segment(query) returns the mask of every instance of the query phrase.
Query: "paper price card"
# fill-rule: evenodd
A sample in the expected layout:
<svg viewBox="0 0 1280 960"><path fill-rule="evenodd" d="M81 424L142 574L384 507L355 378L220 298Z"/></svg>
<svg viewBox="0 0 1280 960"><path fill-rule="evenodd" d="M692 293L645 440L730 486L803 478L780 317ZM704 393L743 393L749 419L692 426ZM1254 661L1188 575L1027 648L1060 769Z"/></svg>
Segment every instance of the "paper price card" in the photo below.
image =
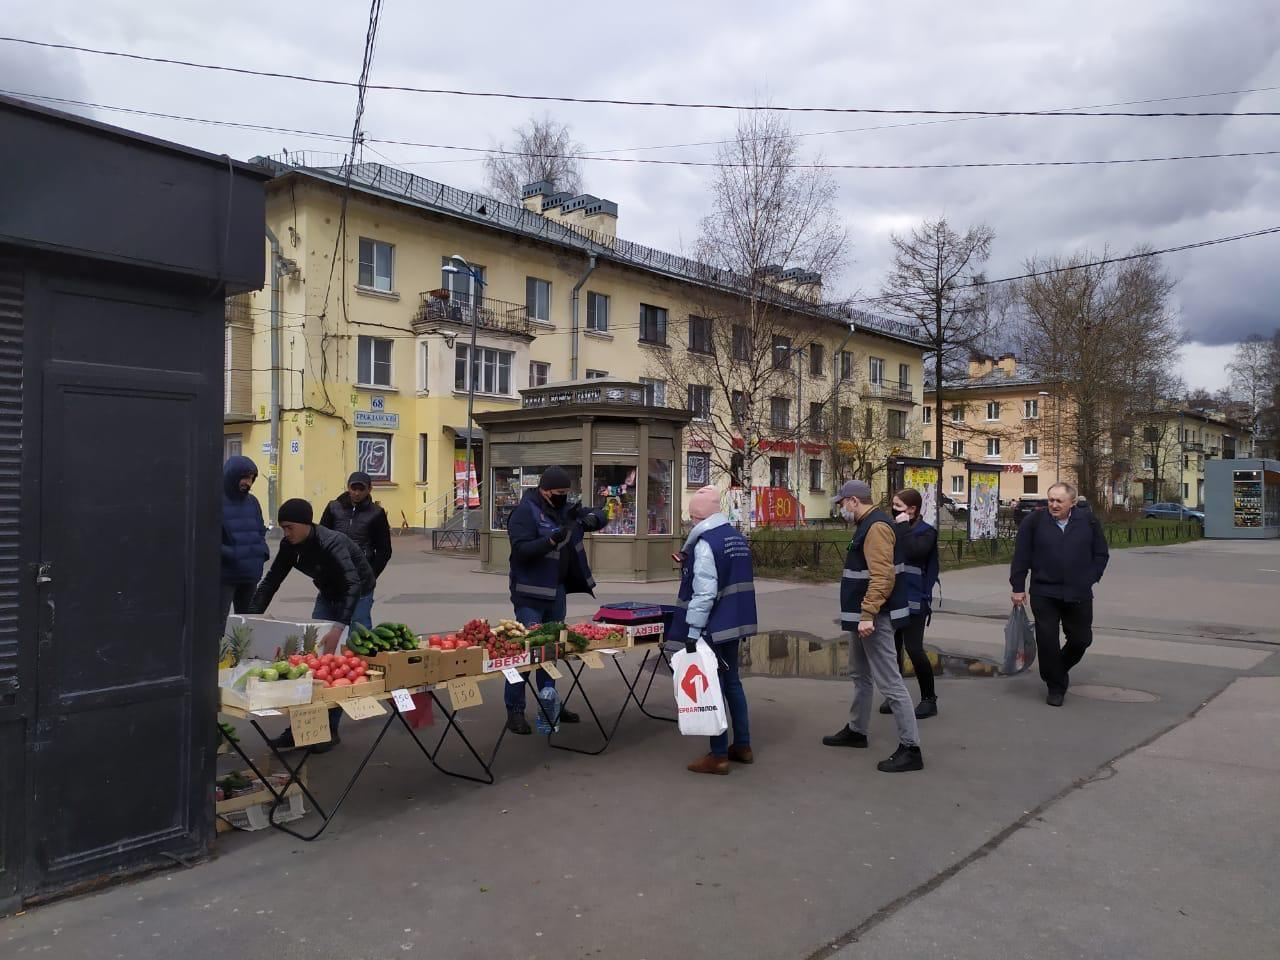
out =
<svg viewBox="0 0 1280 960"><path fill-rule="evenodd" d="M524 682L520 673L516 668L507 667L502 671L506 679L508 684L515 685L519 685Z"/></svg>
<svg viewBox="0 0 1280 960"><path fill-rule="evenodd" d="M483 702L476 678L465 677L448 680L448 690L454 709L458 710L479 705Z"/></svg>
<svg viewBox="0 0 1280 960"><path fill-rule="evenodd" d="M253 715L261 717L274 716L282 716L283 712L280 710L267 708L269 709L261 709L252 711Z"/></svg>
<svg viewBox="0 0 1280 960"><path fill-rule="evenodd" d="M580 654L580 658L589 668L596 669L602 669L603 665L599 651L587 651Z"/></svg>
<svg viewBox="0 0 1280 960"><path fill-rule="evenodd" d="M291 707L289 713L294 743L298 746L303 747L329 742L331 737L328 719L330 711L324 702Z"/></svg>
<svg viewBox="0 0 1280 960"><path fill-rule="evenodd" d="M339 701L341 710L354 720L360 720L385 715L386 711L382 704L372 697L353 697Z"/></svg>
<svg viewBox="0 0 1280 960"><path fill-rule="evenodd" d="M616 649L601 649L597 651L600 654L606 656L611 656L615 657L619 655L620 651Z"/></svg>
<svg viewBox="0 0 1280 960"><path fill-rule="evenodd" d="M552 680L557 680L562 679L563 675L553 662L546 662L541 665L541 669L545 671Z"/></svg>
<svg viewBox="0 0 1280 960"><path fill-rule="evenodd" d="M401 688L392 691L393 700L398 711L402 713L410 712L416 709L416 704L412 696L407 689Z"/></svg>

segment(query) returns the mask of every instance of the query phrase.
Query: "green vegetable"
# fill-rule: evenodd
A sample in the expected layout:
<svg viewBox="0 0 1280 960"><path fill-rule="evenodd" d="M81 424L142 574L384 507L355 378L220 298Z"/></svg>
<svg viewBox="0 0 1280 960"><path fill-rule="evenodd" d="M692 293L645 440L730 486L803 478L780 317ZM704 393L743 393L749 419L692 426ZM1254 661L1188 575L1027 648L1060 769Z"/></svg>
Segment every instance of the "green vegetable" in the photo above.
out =
<svg viewBox="0 0 1280 960"><path fill-rule="evenodd" d="M261 671L260 681L271 682L277 681L281 678L279 672L273 668L268 668Z"/></svg>

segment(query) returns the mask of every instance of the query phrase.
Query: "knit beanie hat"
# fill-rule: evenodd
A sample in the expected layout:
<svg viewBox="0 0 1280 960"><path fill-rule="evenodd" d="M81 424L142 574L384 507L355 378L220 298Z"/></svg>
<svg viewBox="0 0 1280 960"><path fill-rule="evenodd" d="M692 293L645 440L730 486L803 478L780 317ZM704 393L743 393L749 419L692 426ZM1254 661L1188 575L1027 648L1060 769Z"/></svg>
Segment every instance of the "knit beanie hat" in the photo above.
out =
<svg viewBox="0 0 1280 960"><path fill-rule="evenodd" d="M567 489L572 488L572 480L569 474L564 468L557 466L551 466L544 471L540 478L539 487L544 490Z"/></svg>
<svg viewBox="0 0 1280 960"><path fill-rule="evenodd" d="M313 524L313 510L311 504L304 499L294 498L282 503L278 511L278 522L289 522L301 524Z"/></svg>
<svg viewBox="0 0 1280 960"><path fill-rule="evenodd" d="M690 500L689 507L689 515L692 520L699 522L720 511L721 502L720 493L715 486L709 485L701 488L694 493Z"/></svg>

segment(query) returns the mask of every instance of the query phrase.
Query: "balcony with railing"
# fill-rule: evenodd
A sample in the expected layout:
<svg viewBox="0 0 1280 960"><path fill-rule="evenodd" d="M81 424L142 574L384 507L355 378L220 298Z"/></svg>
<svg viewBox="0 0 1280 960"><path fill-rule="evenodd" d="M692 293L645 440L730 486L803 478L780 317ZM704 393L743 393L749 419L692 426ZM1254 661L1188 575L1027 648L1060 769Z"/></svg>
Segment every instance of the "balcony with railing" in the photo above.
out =
<svg viewBox="0 0 1280 960"><path fill-rule="evenodd" d="M470 295L446 290L435 290L420 293L420 305L413 322L414 332L420 335L442 323L468 329L474 321L477 329L531 339L536 337L536 320L530 316L526 305L502 301L486 296L476 296L473 301Z"/></svg>
<svg viewBox="0 0 1280 960"><path fill-rule="evenodd" d="M870 381L864 384L861 392L863 397L868 398L888 400L899 402L912 402L912 388L908 382L883 380L881 381Z"/></svg>
<svg viewBox="0 0 1280 960"><path fill-rule="evenodd" d="M1205 445L1201 442L1185 441L1182 444L1182 450L1186 453L1203 453L1205 450Z"/></svg>

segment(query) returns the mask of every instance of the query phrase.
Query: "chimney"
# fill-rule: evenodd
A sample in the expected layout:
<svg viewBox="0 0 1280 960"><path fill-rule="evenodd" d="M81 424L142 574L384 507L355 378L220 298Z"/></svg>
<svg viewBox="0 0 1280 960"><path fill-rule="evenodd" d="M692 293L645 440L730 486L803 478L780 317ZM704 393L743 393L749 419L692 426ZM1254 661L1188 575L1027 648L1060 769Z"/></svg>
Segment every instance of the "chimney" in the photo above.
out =
<svg viewBox="0 0 1280 960"><path fill-rule="evenodd" d="M541 180L526 185L521 189L522 204L525 209L541 214L543 210L543 203L544 199L556 193L555 185L553 181Z"/></svg>
<svg viewBox="0 0 1280 960"><path fill-rule="evenodd" d="M1011 378L1016 375L1017 363L1015 354L1011 353L1007 353L1000 356L996 362L996 366L1003 371L1006 376Z"/></svg>
<svg viewBox="0 0 1280 960"><path fill-rule="evenodd" d="M980 354L973 354L969 360L969 377L975 379L989 375L994 370L994 361L992 357Z"/></svg>
<svg viewBox="0 0 1280 960"><path fill-rule="evenodd" d="M817 303L821 301L822 278L820 273L808 271L798 268L790 268L781 272L777 279L777 285L780 290L788 294L813 303Z"/></svg>
<svg viewBox="0 0 1280 960"><path fill-rule="evenodd" d="M618 208L616 203L590 195L582 194L561 204L557 214L547 214L567 226L580 231L588 231L611 238L616 237L616 231Z"/></svg>

